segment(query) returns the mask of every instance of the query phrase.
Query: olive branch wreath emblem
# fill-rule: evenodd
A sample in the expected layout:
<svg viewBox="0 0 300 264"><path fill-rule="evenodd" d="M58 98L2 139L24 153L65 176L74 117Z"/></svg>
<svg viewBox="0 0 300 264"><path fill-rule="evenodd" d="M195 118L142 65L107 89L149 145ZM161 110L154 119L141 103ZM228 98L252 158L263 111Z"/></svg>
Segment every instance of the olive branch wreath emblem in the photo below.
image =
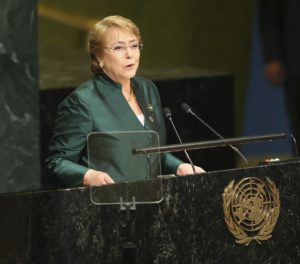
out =
<svg viewBox="0 0 300 264"><path fill-rule="evenodd" d="M267 185L263 186L269 193L272 200L272 207L267 210L265 214L263 223L260 225L260 229L255 232L249 232L249 230L246 230L234 219L232 211L232 204L233 198L237 195L240 190L236 188L238 184L234 187L234 180L230 182L224 190L223 197L223 202L224 218L226 223L229 230L236 239L235 242L239 244L243 244L247 246L254 240L261 245L261 241L269 240L272 236L271 234L276 224L279 216L280 210L280 201L279 192L276 186L272 180L266 177ZM259 180L257 178L249 177L241 181L247 180L252 181Z"/></svg>

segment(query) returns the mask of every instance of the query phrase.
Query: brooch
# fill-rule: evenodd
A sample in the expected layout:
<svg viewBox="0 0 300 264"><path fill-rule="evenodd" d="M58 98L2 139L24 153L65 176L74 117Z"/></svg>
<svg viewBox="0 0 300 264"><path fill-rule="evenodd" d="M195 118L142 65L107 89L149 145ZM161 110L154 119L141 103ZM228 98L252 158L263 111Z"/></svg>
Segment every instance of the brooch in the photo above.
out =
<svg viewBox="0 0 300 264"><path fill-rule="evenodd" d="M153 112L153 106L150 104L148 104L147 107L146 107L149 112Z"/></svg>

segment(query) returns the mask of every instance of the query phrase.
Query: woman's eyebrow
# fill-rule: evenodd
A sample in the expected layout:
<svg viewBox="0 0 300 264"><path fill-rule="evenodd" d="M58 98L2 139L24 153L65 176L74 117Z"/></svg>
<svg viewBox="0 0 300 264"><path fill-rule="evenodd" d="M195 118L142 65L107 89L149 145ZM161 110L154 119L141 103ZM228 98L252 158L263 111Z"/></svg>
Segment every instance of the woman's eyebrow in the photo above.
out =
<svg viewBox="0 0 300 264"><path fill-rule="evenodd" d="M118 44L118 43L122 44L126 44L126 42L124 41L118 41L113 43L114 44ZM129 40L128 43L135 42L139 41L136 39L132 39L134 40Z"/></svg>

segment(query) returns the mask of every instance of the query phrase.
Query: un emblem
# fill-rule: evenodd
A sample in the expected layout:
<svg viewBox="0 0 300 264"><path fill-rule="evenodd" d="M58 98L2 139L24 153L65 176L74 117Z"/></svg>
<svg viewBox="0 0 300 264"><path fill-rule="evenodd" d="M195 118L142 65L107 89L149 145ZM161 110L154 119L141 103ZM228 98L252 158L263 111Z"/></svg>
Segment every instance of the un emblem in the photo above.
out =
<svg viewBox="0 0 300 264"><path fill-rule="evenodd" d="M224 189L223 198L223 202L224 218L229 230L234 236L236 239L236 243L243 244L247 246L254 240L260 244L262 241L270 239L272 235L271 234L277 222L280 210L280 203L279 192L272 180L266 177L266 183L258 178L250 177L243 179L234 186L234 181L231 181L228 186Z"/></svg>

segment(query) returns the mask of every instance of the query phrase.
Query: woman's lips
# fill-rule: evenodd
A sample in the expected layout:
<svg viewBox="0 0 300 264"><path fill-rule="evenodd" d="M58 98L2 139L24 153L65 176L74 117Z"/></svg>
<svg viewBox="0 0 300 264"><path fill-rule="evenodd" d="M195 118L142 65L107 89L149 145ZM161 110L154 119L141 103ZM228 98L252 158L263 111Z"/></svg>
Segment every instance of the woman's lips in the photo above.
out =
<svg viewBox="0 0 300 264"><path fill-rule="evenodd" d="M130 69L129 70L134 68L135 66L135 64L129 64L125 66L126 69Z"/></svg>

